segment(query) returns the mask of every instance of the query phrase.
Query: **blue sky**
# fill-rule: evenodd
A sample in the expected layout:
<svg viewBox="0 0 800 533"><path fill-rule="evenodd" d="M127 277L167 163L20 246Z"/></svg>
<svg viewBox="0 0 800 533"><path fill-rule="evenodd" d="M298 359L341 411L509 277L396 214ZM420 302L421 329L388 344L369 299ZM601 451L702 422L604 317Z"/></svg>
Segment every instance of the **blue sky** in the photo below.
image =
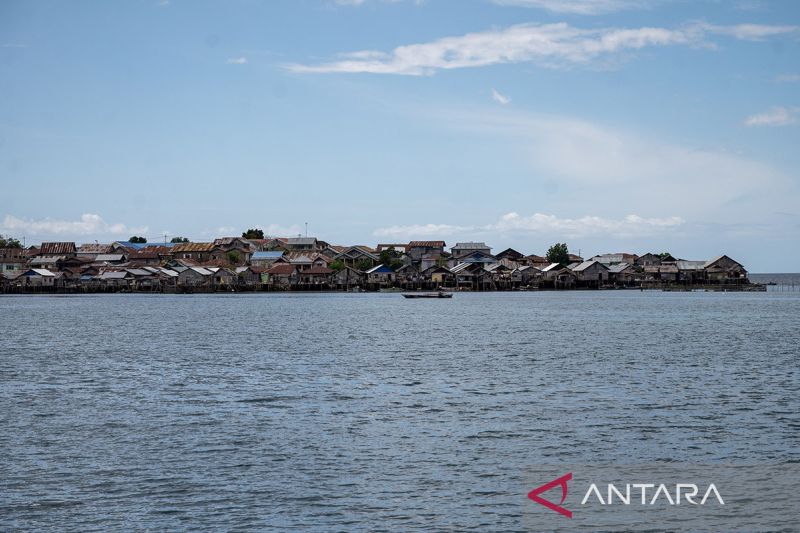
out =
<svg viewBox="0 0 800 533"><path fill-rule="evenodd" d="M258 226L277 236L305 231L336 244L371 244L415 239L484 240L498 252L509 245L526 253L544 253L550 243L564 241L580 253L668 251L691 260L729 253L752 271L800 271L800 4L792 1L546 0L377 0L61 2L5 0L0 9L0 232L35 242L46 240L112 241L143 233L152 241L178 235L203 240Z"/></svg>

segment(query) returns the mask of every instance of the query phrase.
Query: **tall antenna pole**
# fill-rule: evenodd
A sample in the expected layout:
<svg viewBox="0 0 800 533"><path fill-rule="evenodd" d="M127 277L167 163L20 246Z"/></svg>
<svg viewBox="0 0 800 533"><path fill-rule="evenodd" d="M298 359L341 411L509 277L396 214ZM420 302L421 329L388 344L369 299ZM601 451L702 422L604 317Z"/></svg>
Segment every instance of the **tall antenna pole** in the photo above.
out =
<svg viewBox="0 0 800 533"><path fill-rule="evenodd" d="M305 237L309 236L308 235L308 222L305 222Z"/></svg>

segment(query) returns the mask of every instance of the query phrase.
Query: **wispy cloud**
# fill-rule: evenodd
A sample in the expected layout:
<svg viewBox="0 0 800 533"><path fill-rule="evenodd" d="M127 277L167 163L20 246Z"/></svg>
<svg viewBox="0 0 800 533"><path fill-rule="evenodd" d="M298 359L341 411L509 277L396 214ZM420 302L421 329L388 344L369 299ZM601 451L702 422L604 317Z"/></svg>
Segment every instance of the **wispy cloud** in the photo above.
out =
<svg viewBox="0 0 800 533"><path fill-rule="evenodd" d="M733 37L740 40L762 41L767 38L785 34L796 33L799 26L788 25L742 24L727 26L700 23L696 26L710 33Z"/></svg>
<svg viewBox="0 0 800 533"><path fill-rule="evenodd" d="M611 28L589 29L576 28L566 23L549 24L521 24L502 29L496 29L440 39L427 43L400 46L389 52L366 50L341 55L341 60L315 65L294 64L286 66L289 70L299 73L361 73L419 75L432 75L438 70L487 66L508 63L532 62L547 67L565 67L590 64L599 60L611 58L625 52L636 51L647 47L680 45L713 47L713 43L707 41L708 36L719 35L744 40L760 40L772 36L797 32L798 26L774 26L747 24L728 26L694 23L675 29L647 27L629 29Z"/></svg>
<svg viewBox="0 0 800 533"><path fill-rule="evenodd" d="M677 216L690 222L731 217L748 222L764 213L780 209L795 211L791 200L797 197L798 190L794 179L772 166L753 158L714 147L701 147L665 141L640 130L628 130L571 117L508 111L504 106L483 108L434 106L419 109L420 114L443 127L486 137L494 142L504 142L526 161L530 183L519 183L520 190L540 191L530 198L536 210L541 213L540 202L546 202L549 212L590 214L611 219L631 213L660 218ZM742 213L741 206L747 206L747 213ZM514 206L519 213L524 208Z"/></svg>
<svg viewBox="0 0 800 533"><path fill-rule="evenodd" d="M16 43L3 43L0 47L5 48L28 48L28 44Z"/></svg>
<svg viewBox="0 0 800 533"><path fill-rule="evenodd" d="M661 218L648 218L633 214L617 219L588 215L577 218L564 218L550 214L536 213L526 216L511 211L494 222L479 226L463 226L448 224L398 225L375 229L374 236L402 239L420 237L447 237L455 235L510 234L543 234L573 238L577 238L599 234L615 237L625 237L650 235L658 231L673 230L686 222L681 218L676 216Z"/></svg>
<svg viewBox="0 0 800 533"><path fill-rule="evenodd" d="M429 223L427 224L397 225L377 229L373 231L373 235L380 237L403 238L416 236L421 237L428 237L437 236L446 237L454 234L475 231L474 227L445 224L437 224Z"/></svg>
<svg viewBox="0 0 800 533"><path fill-rule="evenodd" d="M751 127L756 126L783 126L795 123L799 112L800 108L777 106L767 111L749 116L745 119L744 124Z"/></svg>
<svg viewBox="0 0 800 533"><path fill-rule="evenodd" d="M361 6L367 4L369 0L335 0L335 4L343 6L352 6L350 7ZM389 4L395 4L403 2L405 0L372 0L380 3ZM417 5L421 5L425 3L425 0L411 0L411 2Z"/></svg>
<svg viewBox="0 0 800 533"><path fill-rule="evenodd" d="M107 236L130 236L128 234L147 233L148 226L134 227L119 223L108 223L98 214L85 213L77 220L63 220L47 218L38 220L21 218L11 215L6 215L0 224L0 232L16 236L54 237Z"/></svg>
<svg viewBox="0 0 800 533"><path fill-rule="evenodd" d="M492 88L492 99L497 102L503 105L507 105L511 102L510 98L498 92L496 89Z"/></svg>
<svg viewBox="0 0 800 533"><path fill-rule="evenodd" d="M654 3L652 0L492 0L494 4L502 5L535 8L544 10L555 13L582 15L597 15L633 9L640 9L648 7Z"/></svg>
<svg viewBox="0 0 800 533"><path fill-rule="evenodd" d="M236 58L231 58L227 59L226 63L228 64L243 65L248 63L248 61L246 57L234 57Z"/></svg>
<svg viewBox="0 0 800 533"><path fill-rule="evenodd" d="M791 83L800 82L800 74L782 74L784 75L779 75L774 78L774 81L780 83Z"/></svg>

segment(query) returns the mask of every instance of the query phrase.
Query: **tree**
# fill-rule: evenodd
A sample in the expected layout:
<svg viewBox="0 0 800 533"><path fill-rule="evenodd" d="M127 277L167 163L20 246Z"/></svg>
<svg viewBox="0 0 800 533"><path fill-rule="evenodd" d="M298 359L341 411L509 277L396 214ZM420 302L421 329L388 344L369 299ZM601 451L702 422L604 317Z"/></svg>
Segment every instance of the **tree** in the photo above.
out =
<svg viewBox="0 0 800 533"><path fill-rule="evenodd" d="M402 254L394 249L394 247L390 247L385 249L380 252L380 263L387 266L393 270L397 270L399 268L404 264L401 258Z"/></svg>
<svg viewBox="0 0 800 533"><path fill-rule="evenodd" d="M238 251L234 250L232 250L227 253L227 256L229 263L236 265L240 262L241 257Z"/></svg>
<svg viewBox="0 0 800 533"><path fill-rule="evenodd" d="M568 248L566 243L557 243L549 247L547 252L546 257L551 263L558 263L565 267L570 262L569 257L569 253Z"/></svg>
<svg viewBox="0 0 800 533"><path fill-rule="evenodd" d="M372 260L367 258L362 258L357 262L356 267L359 271L364 271L368 270L374 266Z"/></svg>
<svg viewBox="0 0 800 533"><path fill-rule="evenodd" d="M137 236L131 236L128 241L132 243L140 243L142 244L147 243L147 239L145 237Z"/></svg>
<svg viewBox="0 0 800 533"><path fill-rule="evenodd" d="M184 237L173 237L170 242L173 243L186 243L190 242L188 238Z"/></svg>
<svg viewBox="0 0 800 533"><path fill-rule="evenodd" d="M672 255L668 252L663 252L656 255L662 259L664 259L671 256Z"/></svg>
<svg viewBox="0 0 800 533"><path fill-rule="evenodd" d="M263 230L254 228L246 231L242 233L242 237L246 239L264 239L264 234Z"/></svg>
<svg viewBox="0 0 800 533"><path fill-rule="evenodd" d="M22 248L21 243L16 239L11 237L0 235L0 248Z"/></svg>
<svg viewBox="0 0 800 533"><path fill-rule="evenodd" d="M344 263L340 260L339 261L338 259L333 261L328 265L328 269L329 268L337 272L338 272L345 268L345 267Z"/></svg>

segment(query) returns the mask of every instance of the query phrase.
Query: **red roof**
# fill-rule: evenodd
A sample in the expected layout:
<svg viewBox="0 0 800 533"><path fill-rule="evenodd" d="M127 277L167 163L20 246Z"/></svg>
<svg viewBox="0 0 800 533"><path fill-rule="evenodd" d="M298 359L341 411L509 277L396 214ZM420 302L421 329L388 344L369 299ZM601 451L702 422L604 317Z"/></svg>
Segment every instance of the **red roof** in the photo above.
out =
<svg viewBox="0 0 800 533"><path fill-rule="evenodd" d="M295 272L295 268L293 265L285 263L276 264L266 271L266 273L274 275L290 275Z"/></svg>
<svg viewBox="0 0 800 533"><path fill-rule="evenodd" d="M314 275L328 275L334 272L334 270L324 267L315 266L311 268L301 271L301 275L305 275L309 274Z"/></svg>

